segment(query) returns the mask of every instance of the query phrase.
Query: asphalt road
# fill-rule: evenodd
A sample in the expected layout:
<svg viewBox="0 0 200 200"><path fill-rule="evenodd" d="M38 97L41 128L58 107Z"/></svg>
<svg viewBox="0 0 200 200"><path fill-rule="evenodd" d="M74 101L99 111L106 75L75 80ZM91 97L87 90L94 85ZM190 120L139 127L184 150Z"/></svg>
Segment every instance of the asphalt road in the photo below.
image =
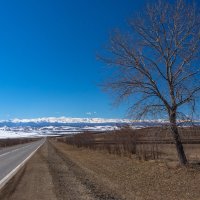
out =
<svg viewBox="0 0 200 200"><path fill-rule="evenodd" d="M37 150L45 141L45 139L42 139L38 141L25 144L13 146L13 147L4 148L0 150L0 188L15 174L22 164L23 163Z"/></svg>

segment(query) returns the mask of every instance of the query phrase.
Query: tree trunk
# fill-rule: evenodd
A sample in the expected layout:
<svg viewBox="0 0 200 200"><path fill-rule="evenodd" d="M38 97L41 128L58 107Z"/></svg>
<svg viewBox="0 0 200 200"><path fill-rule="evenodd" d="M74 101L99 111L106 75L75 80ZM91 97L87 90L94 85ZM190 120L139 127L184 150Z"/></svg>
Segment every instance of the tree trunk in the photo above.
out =
<svg viewBox="0 0 200 200"><path fill-rule="evenodd" d="M179 161L181 165L186 165L188 163L187 160L184 150L181 140L178 129L176 119L176 112L172 112L174 113L170 114L170 126L171 130L175 143L176 148L178 155Z"/></svg>

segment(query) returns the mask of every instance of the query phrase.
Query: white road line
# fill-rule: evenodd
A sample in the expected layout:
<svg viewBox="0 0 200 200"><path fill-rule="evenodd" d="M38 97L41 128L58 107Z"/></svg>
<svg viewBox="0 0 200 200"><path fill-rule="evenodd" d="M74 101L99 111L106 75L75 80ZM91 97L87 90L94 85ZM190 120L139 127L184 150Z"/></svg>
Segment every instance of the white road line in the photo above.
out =
<svg viewBox="0 0 200 200"><path fill-rule="evenodd" d="M2 157L8 154L19 150L27 147L33 145L31 144L29 145L28 145L15 149L5 153L1 154L0 153L0 157Z"/></svg>
<svg viewBox="0 0 200 200"><path fill-rule="evenodd" d="M0 181L0 189L3 188L4 185L18 172L20 168L22 168L24 165L33 155L44 143L46 140L44 140L44 142L40 144L38 148L31 153L28 157L23 160L25 161L23 161L15 168L1 180Z"/></svg>

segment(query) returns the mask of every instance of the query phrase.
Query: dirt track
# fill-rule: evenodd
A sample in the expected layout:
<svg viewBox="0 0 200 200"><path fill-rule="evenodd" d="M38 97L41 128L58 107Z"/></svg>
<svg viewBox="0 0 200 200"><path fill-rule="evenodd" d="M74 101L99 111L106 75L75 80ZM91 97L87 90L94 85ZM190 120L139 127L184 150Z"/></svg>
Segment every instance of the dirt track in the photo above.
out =
<svg viewBox="0 0 200 200"><path fill-rule="evenodd" d="M164 163L151 161L147 162L138 161L133 159L111 155L101 152L84 149L80 149L58 142L47 142L31 159L26 165L7 185L0 193L0 200L78 200L113 200L117 199L140 200L163 200L168 199L173 200L200 200L200 194L199 185L200 183L200 169L177 168L169 169Z"/></svg>
<svg viewBox="0 0 200 200"><path fill-rule="evenodd" d="M34 200L80 200L104 199L111 200L116 199L122 199L109 192L111 191L106 188L105 190L102 186L97 185L89 178L92 178L86 175L82 169L63 154L56 149L51 143L47 142L33 157L23 169L9 182L0 194L0 199L11 200L25 200L29 199Z"/></svg>

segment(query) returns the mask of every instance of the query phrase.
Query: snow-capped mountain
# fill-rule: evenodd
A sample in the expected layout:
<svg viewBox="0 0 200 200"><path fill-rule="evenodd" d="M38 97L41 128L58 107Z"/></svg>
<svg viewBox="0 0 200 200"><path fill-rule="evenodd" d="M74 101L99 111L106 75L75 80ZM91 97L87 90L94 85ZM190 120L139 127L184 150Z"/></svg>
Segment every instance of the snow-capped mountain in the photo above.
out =
<svg viewBox="0 0 200 200"><path fill-rule="evenodd" d="M76 118L58 117L60 118L53 117L50 117L46 118L24 119L1 120L0 123L0 138L26 137L30 137L54 135L58 135L75 133L85 131L103 131L117 129L119 125L120 126L125 124L130 123L130 120L124 119L114 119L92 118Z"/></svg>
<svg viewBox="0 0 200 200"><path fill-rule="evenodd" d="M76 118L58 117L60 118L52 117L46 118L24 119L0 120L0 138L26 137L33 137L55 135L59 135L76 133L84 131L104 131L117 129L122 126L129 124L134 128L139 128L151 126L157 126L168 122L165 120L151 120L141 121L143 120L136 121L128 119L117 119L95 118Z"/></svg>
<svg viewBox="0 0 200 200"><path fill-rule="evenodd" d="M0 121L3 122L22 123L128 123L131 121L128 119L115 119L97 118L77 118L59 117L46 117L48 118L43 117L45 118L41 118L25 119L15 119L4 121Z"/></svg>

